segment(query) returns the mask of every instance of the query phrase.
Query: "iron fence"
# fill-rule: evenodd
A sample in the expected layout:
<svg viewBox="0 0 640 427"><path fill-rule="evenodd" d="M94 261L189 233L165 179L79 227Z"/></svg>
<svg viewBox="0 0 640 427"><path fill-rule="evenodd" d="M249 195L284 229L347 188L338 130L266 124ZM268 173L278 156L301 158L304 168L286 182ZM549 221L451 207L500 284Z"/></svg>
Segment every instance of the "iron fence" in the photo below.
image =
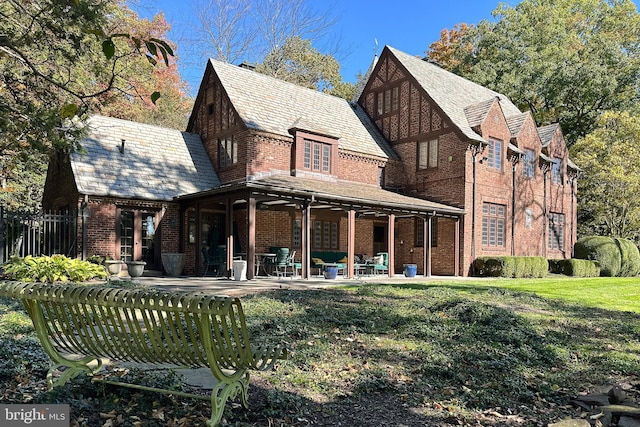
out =
<svg viewBox="0 0 640 427"><path fill-rule="evenodd" d="M13 256L23 257L27 255L37 256L59 254L74 258L77 256L78 218L76 212L46 212L37 214L21 212L9 212L4 208L0 206L0 264L4 262Z"/></svg>

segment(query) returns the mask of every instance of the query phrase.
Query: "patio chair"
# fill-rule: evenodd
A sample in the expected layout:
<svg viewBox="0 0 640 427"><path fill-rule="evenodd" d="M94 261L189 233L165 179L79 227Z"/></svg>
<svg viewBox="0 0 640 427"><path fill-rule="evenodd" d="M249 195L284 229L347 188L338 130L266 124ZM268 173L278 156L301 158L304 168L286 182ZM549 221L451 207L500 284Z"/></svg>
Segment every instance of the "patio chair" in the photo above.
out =
<svg viewBox="0 0 640 427"><path fill-rule="evenodd" d="M381 274L388 273L389 269L389 254L386 252L380 252L376 254L377 262L373 264L373 270L374 274Z"/></svg>
<svg viewBox="0 0 640 427"><path fill-rule="evenodd" d="M270 261L271 266L276 275L279 276L286 275L286 270L287 266L290 261L290 252L289 248L279 248L276 253L276 257Z"/></svg>
<svg viewBox="0 0 640 427"><path fill-rule="evenodd" d="M226 267L226 250L222 248L216 248L214 256L211 254L211 250L203 246L201 250L202 252L204 265L205 269L203 275L206 276L208 272L210 267L214 270L217 276L221 276L222 272L226 270L225 265Z"/></svg>
<svg viewBox="0 0 640 427"><path fill-rule="evenodd" d="M289 252L289 254L284 265L280 265L276 267L276 273L278 276L282 276L286 277L288 273L288 269L291 268L291 277L299 275L299 271L301 268L301 263L295 262L295 257L296 251Z"/></svg>

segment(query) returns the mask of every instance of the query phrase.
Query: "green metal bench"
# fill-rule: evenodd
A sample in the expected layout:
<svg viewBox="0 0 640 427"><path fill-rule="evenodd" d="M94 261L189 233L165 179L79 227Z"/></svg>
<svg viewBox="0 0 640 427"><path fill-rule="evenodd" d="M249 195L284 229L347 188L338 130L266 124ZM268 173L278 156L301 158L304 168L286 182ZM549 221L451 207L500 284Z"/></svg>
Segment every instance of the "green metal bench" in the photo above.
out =
<svg viewBox="0 0 640 427"><path fill-rule="evenodd" d="M247 395L250 370L267 370L272 368L278 359L286 359L286 349L281 345L255 347L251 345L240 300L232 297L150 290L129 290L96 286L6 283L0 285L0 296L21 299L34 324L37 335L44 349L53 362L47 376L49 387L61 385L82 373L92 376L102 370L102 357L120 361L163 363L188 367L209 367L216 380L210 397L134 384L103 380L99 381L140 389L202 399L211 400L212 414L207 426L216 426L220 423L227 400L240 396L243 405L248 408ZM54 378L54 371L64 368L60 376Z"/></svg>

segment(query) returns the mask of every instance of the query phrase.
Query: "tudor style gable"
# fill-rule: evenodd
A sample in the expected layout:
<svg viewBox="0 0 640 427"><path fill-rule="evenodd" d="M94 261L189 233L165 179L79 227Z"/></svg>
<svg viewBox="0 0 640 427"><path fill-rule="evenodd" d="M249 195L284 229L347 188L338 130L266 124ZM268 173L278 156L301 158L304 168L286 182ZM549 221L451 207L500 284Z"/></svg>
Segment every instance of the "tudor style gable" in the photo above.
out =
<svg viewBox="0 0 640 427"><path fill-rule="evenodd" d="M211 161L223 182L235 179L245 173L246 148L238 136L238 132L245 128L244 124L235 110L222 84L209 63L202 81L187 128L188 132L198 133L201 137L207 153Z"/></svg>
<svg viewBox="0 0 640 427"><path fill-rule="evenodd" d="M444 115L420 86L396 59L385 51L377 63L361 96L359 102L386 138L393 144L449 131L450 123L445 119Z"/></svg>

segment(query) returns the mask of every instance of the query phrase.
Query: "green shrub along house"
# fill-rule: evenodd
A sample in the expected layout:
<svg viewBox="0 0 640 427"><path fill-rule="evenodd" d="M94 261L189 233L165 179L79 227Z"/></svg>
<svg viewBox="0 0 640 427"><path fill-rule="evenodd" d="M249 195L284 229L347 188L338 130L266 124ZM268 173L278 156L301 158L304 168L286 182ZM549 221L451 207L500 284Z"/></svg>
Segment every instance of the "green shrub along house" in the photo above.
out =
<svg viewBox="0 0 640 427"><path fill-rule="evenodd" d="M146 271L161 270L162 253L185 254L184 274L202 274L205 270L202 248L224 254L227 276L235 255L247 259L247 278L254 278L259 257L271 247L289 247L305 278L311 277L312 253L346 253L346 277L354 277L355 255L372 257L379 253L388 254L385 275L401 274L404 264L417 264L418 275L469 275L475 258L489 256L516 256L569 259L576 239L576 165L570 160L560 125L537 126L530 112L522 112L505 96L387 45L369 68L354 100L349 101L265 76L248 67L208 60L186 130L172 130L98 115L90 118L83 152L53 156L50 163L43 202L46 210L80 210L85 233L78 240L80 256L108 255L116 259L147 261Z"/></svg>
<svg viewBox="0 0 640 427"><path fill-rule="evenodd" d="M577 241L575 247L575 257L580 259L596 261L599 267L599 275L611 277L632 277L637 276L640 272L640 252L633 241L626 239L601 236L586 236Z"/></svg>

